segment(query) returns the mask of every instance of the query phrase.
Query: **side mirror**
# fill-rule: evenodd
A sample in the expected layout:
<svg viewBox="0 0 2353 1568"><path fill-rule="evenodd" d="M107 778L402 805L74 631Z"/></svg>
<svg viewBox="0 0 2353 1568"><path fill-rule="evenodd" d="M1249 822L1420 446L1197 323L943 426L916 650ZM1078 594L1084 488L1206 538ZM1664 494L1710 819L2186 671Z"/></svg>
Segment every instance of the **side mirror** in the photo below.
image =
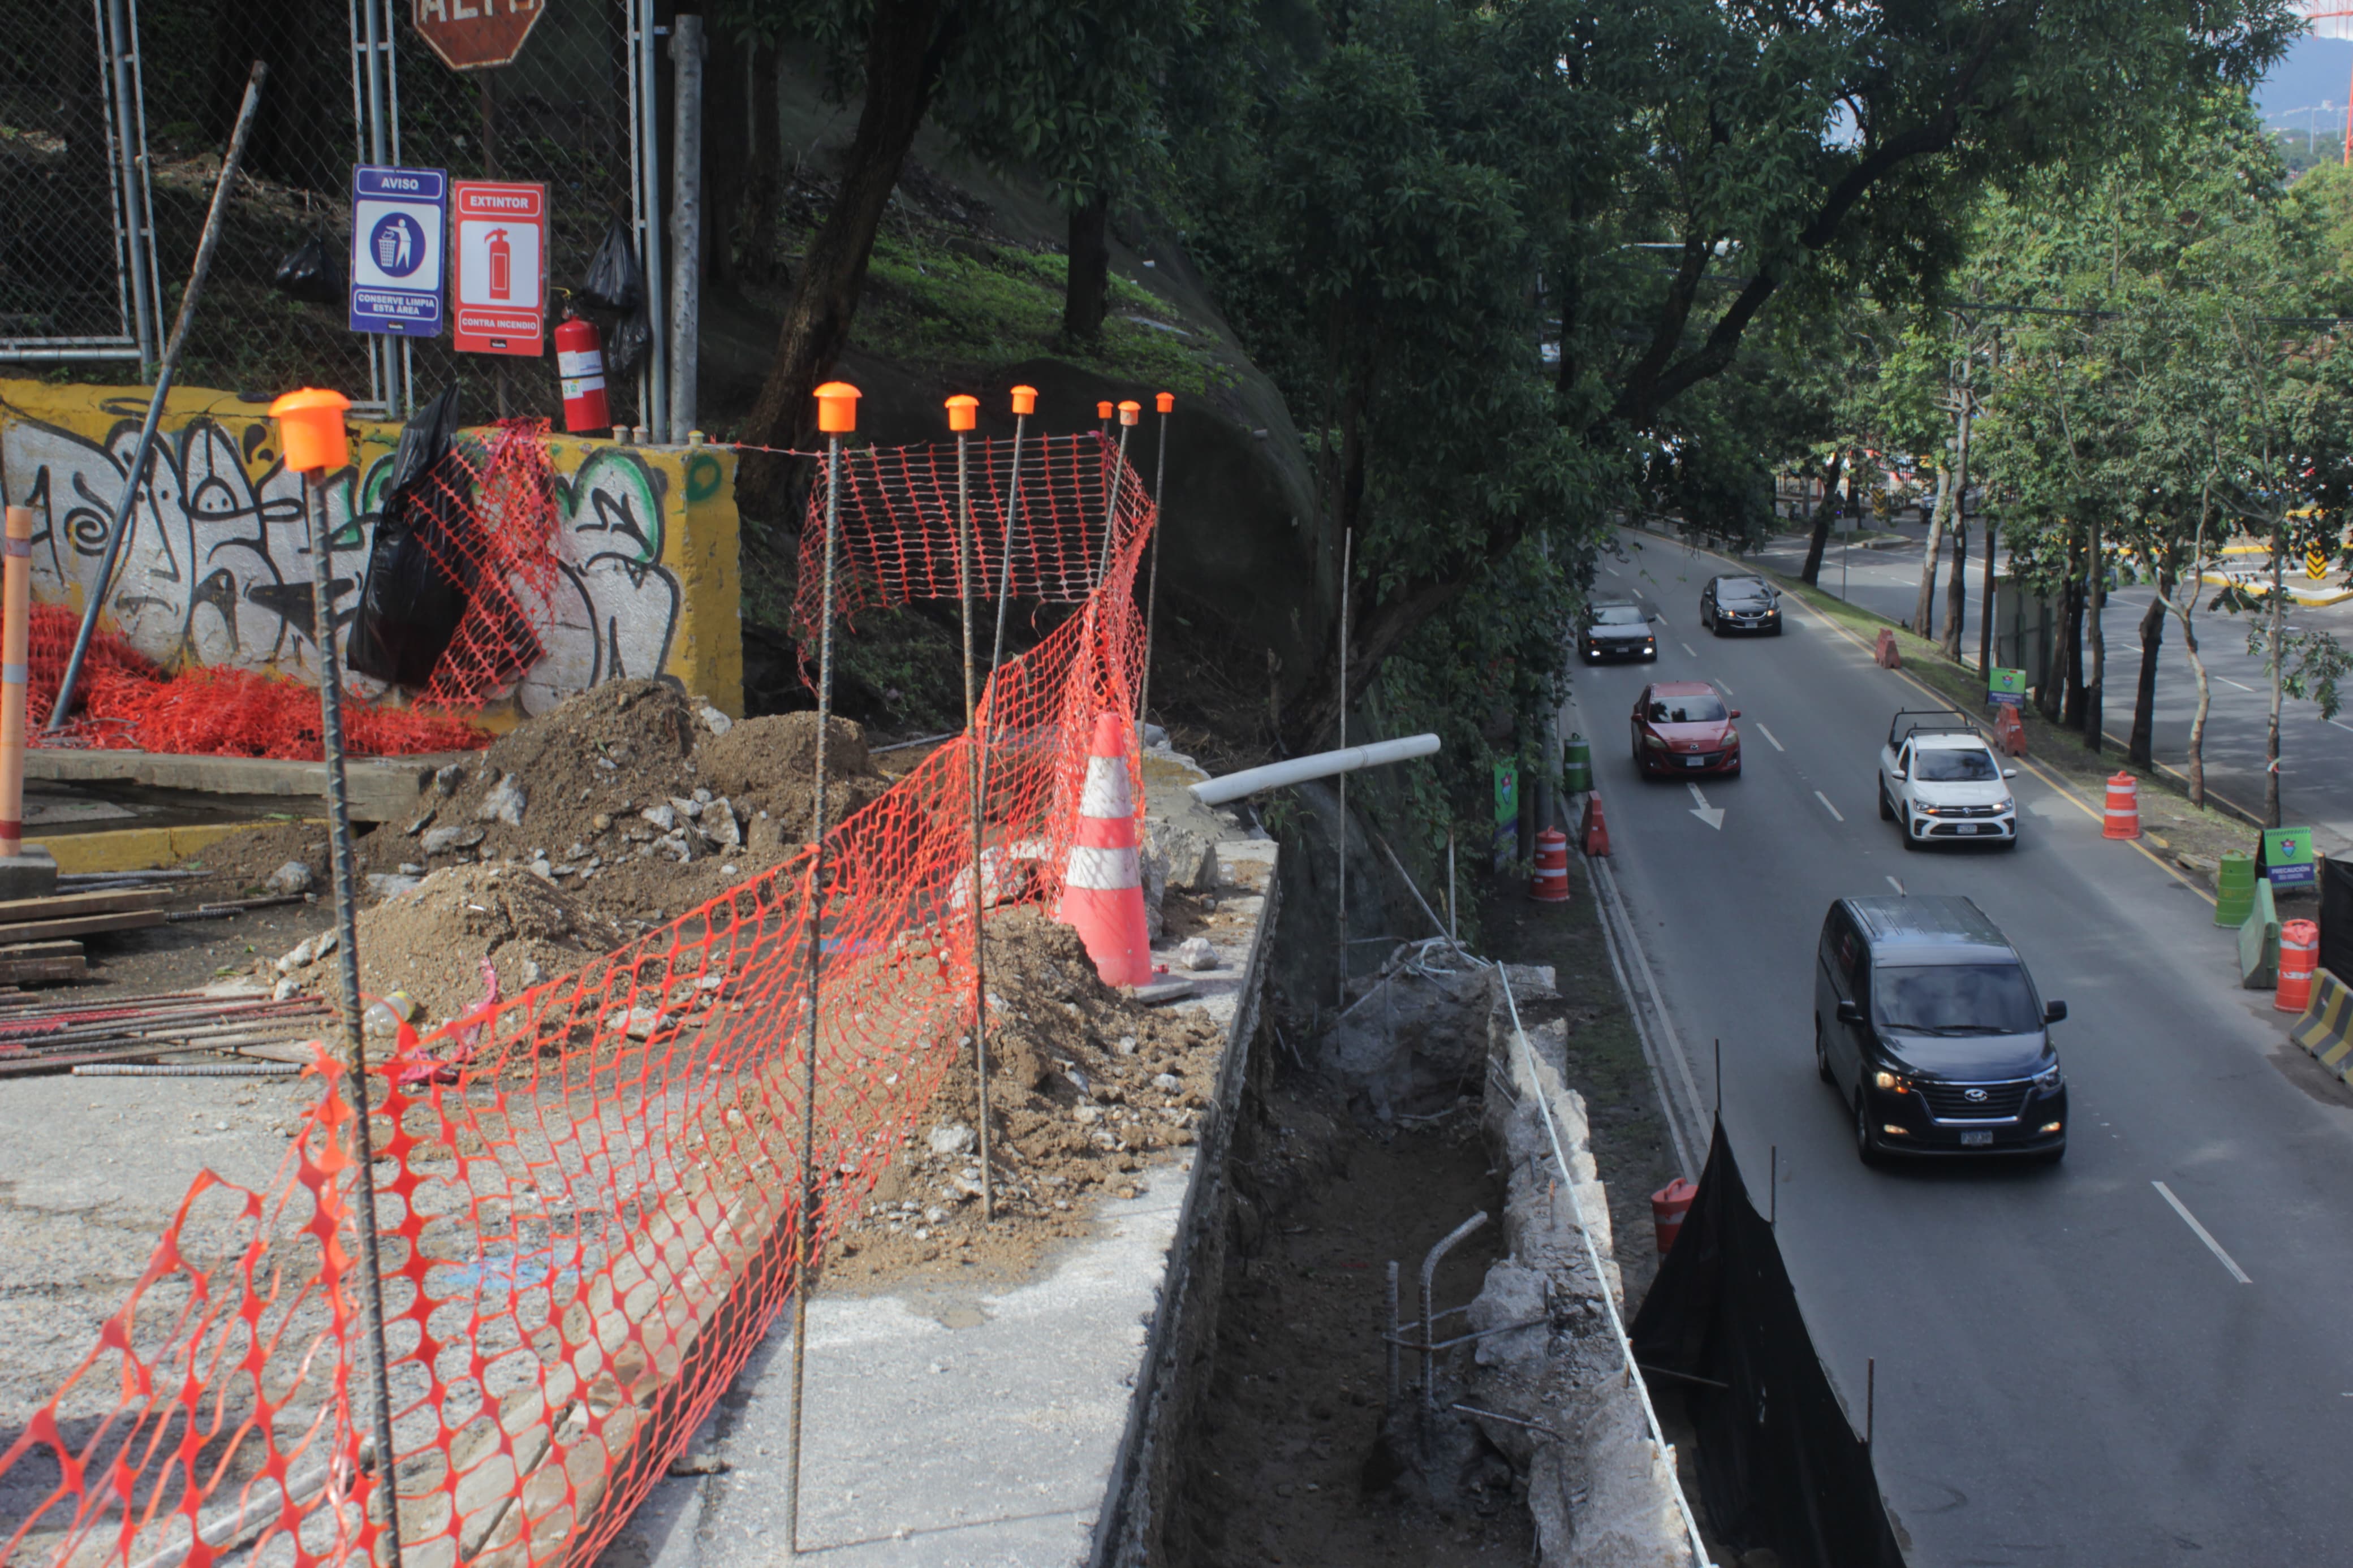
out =
<svg viewBox="0 0 2353 1568"><path fill-rule="evenodd" d="M1736 709L1729 710L1729 718L1734 719L1738 719L1741 715L1741 710Z"/></svg>
<svg viewBox="0 0 2353 1568"><path fill-rule="evenodd" d="M1838 1001L1836 1008L1836 1015L1839 1021L1847 1024L1862 1024L1864 1020L1863 1010L1859 1001L1849 999Z"/></svg>
<svg viewBox="0 0 2353 1568"><path fill-rule="evenodd" d="M2065 1020L2068 1016L2068 1006L2064 1001L2048 1001L2045 1005L2044 1014L2046 1023L2054 1023Z"/></svg>
<svg viewBox="0 0 2353 1568"><path fill-rule="evenodd" d="M1652 612L1647 618L1650 623L1662 623L1662 616L1660 613Z"/></svg>
<svg viewBox="0 0 2353 1568"><path fill-rule="evenodd" d="M2005 779L2017 777L2020 770L2011 767L2001 769L2001 774Z"/></svg>

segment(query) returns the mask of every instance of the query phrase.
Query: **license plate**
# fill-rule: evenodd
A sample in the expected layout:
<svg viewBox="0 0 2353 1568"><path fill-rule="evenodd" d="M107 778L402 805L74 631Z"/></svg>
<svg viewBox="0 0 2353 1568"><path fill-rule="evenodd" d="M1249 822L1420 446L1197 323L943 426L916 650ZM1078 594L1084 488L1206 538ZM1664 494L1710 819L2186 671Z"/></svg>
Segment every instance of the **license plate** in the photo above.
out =
<svg viewBox="0 0 2353 1568"><path fill-rule="evenodd" d="M1980 824L1966 823L1958 826L1957 831L1962 834L1976 834L1984 830Z"/></svg>
<svg viewBox="0 0 2353 1568"><path fill-rule="evenodd" d="M1964 1131L1959 1135L1961 1147L1982 1147L1990 1146L1993 1134L1989 1131Z"/></svg>
<svg viewBox="0 0 2353 1568"><path fill-rule="evenodd" d="M1692 756L1684 759L1686 765L1696 767L1704 765L1703 757Z"/></svg>

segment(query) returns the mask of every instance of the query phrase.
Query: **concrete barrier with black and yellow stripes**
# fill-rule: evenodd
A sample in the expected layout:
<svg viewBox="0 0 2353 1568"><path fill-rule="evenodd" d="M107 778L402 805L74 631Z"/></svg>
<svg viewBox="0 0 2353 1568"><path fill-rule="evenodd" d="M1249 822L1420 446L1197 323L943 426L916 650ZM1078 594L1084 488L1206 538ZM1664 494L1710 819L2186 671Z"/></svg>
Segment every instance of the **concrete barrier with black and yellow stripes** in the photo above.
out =
<svg viewBox="0 0 2353 1568"><path fill-rule="evenodd" d="M2327 969L2315 973L2312 996L2306 1011L2290 1028L2290 1038L2334 1074L2353 1083L2353 988Z"/></svg>

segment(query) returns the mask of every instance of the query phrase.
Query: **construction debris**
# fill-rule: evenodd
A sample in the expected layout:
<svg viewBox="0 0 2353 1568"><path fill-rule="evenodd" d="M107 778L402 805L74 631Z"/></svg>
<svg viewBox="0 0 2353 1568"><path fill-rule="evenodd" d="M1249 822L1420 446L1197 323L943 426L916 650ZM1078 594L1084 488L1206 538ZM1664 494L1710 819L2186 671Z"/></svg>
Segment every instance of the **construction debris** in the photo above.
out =
<svg viewBox="0 0 2353 1568"><path fill-rule="evenodd" d="M280 1000L243 989L233 992L198 991L51 1003L27 993L0 993L0 1078L60 1073L86 1065L145 1061L194 1050L237 1057L256 1047L285 1047L316 1036L327 1021L328 1008L320 999L300 996Z"/></svg>

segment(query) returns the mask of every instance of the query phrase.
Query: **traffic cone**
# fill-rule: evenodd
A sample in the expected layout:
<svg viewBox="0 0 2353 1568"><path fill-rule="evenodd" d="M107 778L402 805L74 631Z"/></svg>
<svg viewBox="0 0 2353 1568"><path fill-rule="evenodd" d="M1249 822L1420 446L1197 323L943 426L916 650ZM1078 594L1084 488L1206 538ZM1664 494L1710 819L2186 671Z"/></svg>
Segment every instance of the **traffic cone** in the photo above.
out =
<svg viewBox="0 0 2353 1568"><path fill-rule="evenodd" d="M1152 966L1127 760L1128 721L1116 710L1099 713L1065 874L1065 889L1057 919L1076 928L1104 984L1135 987L1151 983Z"/></svg>
<svg viewBox="0 0 2353 1568"><path fill-rule="evenodd" d="M1600 796L1598 791L1588 795L1581 827L1583 852L1588 856L1608 856L1610 852L1609 837Z"/></svg>
<svg viewBox="0 0 2353 1568"><path fill-rule="evenodd" d="M1567 868L1567 837L1557 829L1546 828L1538 835L1535 868L1527 896L1534 901L1562 902L1570 900Z"/></svg>

